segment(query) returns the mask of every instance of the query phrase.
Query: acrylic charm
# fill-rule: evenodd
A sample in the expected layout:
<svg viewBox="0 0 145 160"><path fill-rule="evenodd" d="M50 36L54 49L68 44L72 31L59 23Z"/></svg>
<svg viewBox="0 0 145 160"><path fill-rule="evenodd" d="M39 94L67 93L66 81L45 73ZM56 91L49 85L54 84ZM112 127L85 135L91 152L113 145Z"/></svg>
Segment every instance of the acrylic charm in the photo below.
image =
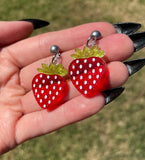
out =
<svg viewBox="0 0 145 160"><path fill-rule="evenodd" d="M69 76L73 84L80 93L87 97L91 97L95 96L98 92L99 91L103 90L103 86L102 88L106 75L106 64L104 60L102 59L104 55L104 51L100 50L96 44L97 40L100 39L101 35L102 34L98 31L93 31L86 44L86 46L84 46L83 50L77 49L75 49L76 54L72 54L71 57L75 59L75 60L72 61L69 67Z"/></svg>
<svg viewBox="0 0 145 160"><path fill-rule="evenodd" d="M63 77L67 74L67 70L63 68L62 64L58 64L57 62L59 61L60 55L58 46L54 46L56 45L52 46L50 50L54 55L52 59L52 61L49 65L45 64L42 64L42 68L39 68L37 69L40 73L35 76L32 81L32 88L34 96L37 102L40 106L42 108L51 110L59 106L63 101L65 96L66 96L68 88L68 85L66 79Z"/></svg>

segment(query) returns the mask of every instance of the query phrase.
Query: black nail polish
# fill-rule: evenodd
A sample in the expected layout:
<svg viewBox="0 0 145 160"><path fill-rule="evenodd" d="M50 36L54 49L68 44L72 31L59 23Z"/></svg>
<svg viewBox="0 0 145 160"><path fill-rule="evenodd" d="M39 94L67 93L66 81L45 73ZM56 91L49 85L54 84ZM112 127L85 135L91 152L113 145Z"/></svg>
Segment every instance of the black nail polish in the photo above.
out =
<svg viewBox="0 0 145 160"><path fill-rule="evenodd" d="M127 35L129 35L137 31L141 26L141 24L137 23L130 22L126 23L121 23L113 24L116 29L118 33L123 33Z"/></svg>
<svg viewBox="0 0 145 160"><path fill-rule="evenodd" d="M145 48L145 30L144 32L140 32L129 35L129 38L133 41L134 47L134 51L137 51L143 48L144 46Z"/></svg>
<svg viewBox="0 0 145 160"><path fill-rule="evenodd" d="M104 94L105 100L105 105L106 105L111 102L115 99L120 95L121 95L121 94L124 90L126 88L122 87L118 87L120 88L116 88L112 89L102 92L103 96Z"/></svg>
<svg viewBox="0 0 145 160"><path fill-rule="evenodd" d="M49 22L43 20L37 19L23 19L19 21L26 21L32 23L34 27L34 29L36 29L44 27L50 24Z"/></svg>
<svg viewBox="0 0 145 160"><path fill-rule="evenodd" d="M145 67L145 58L141 59L132 60L124 62L124 63L126 66L128 70L129 74L129 76L133 75L135 73L140 70L144 65Z"/></svg>

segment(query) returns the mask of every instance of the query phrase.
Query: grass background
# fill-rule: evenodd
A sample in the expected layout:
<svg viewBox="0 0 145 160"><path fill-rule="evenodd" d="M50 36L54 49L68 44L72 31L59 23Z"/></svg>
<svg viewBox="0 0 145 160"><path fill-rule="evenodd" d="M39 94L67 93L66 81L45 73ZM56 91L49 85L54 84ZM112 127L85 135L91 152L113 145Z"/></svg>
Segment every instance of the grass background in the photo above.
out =
<svg viewBox="0 0 145 160"><path fill-rule="evenodd" d="M52 160L145 160L145 88L144 90L145 82L145 68L144 68L129 79L125 85L126 90L120 97L110 104L97 114L83 121L63 128L48 135L36 138L21 145L0 157L1 160L47 160L45 159ZM125 22L137 22L142 24L142 30L145 30L145 1L143 0L99 0L45 0L0 0L0 20L8 21L9 20L17 20L27 18L40 18L51 22L51 25L42 29L36 31L32 34L35 35L49 31L58 30L90 22L105 21L112 23ZM142 50L134 54L130 59L145 57L145 49Z"/></svg>

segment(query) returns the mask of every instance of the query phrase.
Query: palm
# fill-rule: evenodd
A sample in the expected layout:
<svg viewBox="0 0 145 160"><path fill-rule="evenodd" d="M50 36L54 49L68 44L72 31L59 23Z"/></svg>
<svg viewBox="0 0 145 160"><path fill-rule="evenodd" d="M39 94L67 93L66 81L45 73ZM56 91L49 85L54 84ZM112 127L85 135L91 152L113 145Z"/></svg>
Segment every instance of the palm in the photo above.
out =
<svg viewBox="0 0 145 160"><path fill-rule="evenodd" d="M80 95L73 86L71 82L69 82L70 90L69 88L68 98L65 103L55 110L51 112L45 110L41 110L34 98L31 89L31 85L32 79L37 72L36 69L41 63L50 62L51 58L51 54L49 51L50 45L56 44L60 47L62 51L63 64L66 69L72 60L70 54L74 52L74 48L81 46L85 43L91 32L98 27L104 38L99 41L99 45L106 53L106 57L108 60L108 66L110 73L110 87L116 87L122 85L127 80L128 76L126 67L121 62L110 62L115 60L122 61L129 57L133 51L133 45L131 40L125 35L112 34L116 32L114 28L111 24L105 23L95 23L83 25L75 28L52 33L48 33L28 39L21 40L30 34L32 30L32 25L26 22L16 22L12 25L17 26L17 30L20 30L19 38L15 36L15 32L7 30L7 32L11 37L8 43L7 40L2 46L8 45L2 49L0 57L0 66L1 70L0 75L0 83L1 87L0 96L0 128L1 132L0 137L0 154L31 138L44 134L46 134L71 123L81 120L98 112L104 105L104 98L101 93L97 97L91 98L91 100ZM117 68L121 67L122 74L118 73ZM110 50L110 45L119 46ZM9 36L6 33L2 36ZM103 29L101 30L101 25Z"/></svg>

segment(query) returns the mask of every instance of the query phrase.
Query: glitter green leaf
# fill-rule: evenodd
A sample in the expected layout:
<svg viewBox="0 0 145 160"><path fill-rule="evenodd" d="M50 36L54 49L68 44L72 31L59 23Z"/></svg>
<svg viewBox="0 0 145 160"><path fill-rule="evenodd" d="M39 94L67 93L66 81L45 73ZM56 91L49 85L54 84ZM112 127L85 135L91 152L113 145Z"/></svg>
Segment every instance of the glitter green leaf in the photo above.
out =
<svg viewBox="0 0 145 160"><path fill-rule="evenodd" d="M92 46L89 50L89 48L85 46L83 50L83 51L77 48L75 50L76 54L72 54L71 57L75 59L83 58L96 57L100 57L101 58L105 55L104 51L99 49L98 46L94 45L96 46Z"/></svg>
<svg viewBox="0 0 145 160"><path fill-rule="evenodd" d="M44 64L45 63L41 64L42 68L37 68L37 71L41 73L52 75L56 74L61 76L65 76L67 74L67 70L65 69L64 68L62 64L54 65L56 64L50 63L50 65Z"/></svg>

